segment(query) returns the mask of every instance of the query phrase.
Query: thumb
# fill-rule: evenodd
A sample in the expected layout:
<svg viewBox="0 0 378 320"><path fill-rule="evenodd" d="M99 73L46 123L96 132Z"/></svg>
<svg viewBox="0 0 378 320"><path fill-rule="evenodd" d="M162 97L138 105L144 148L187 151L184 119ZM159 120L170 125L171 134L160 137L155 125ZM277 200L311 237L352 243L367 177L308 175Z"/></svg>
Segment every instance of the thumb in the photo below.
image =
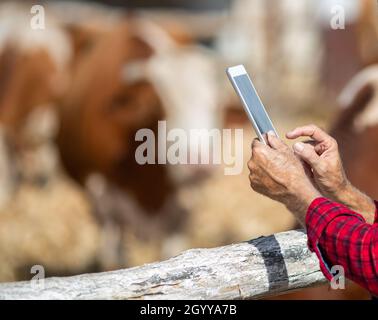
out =
<svg viewBox="0 0 378 320"><path fill-rule="evenodd" d="M267 134L267 138L269 146L273 148L274 149L278 150L287 148L287 145L279 138L276 135L273 131L269 131Z"/></svg>
<svg viewBox="0 0 378 320"><path fill-rule="evenodd" d="M314 147L312 145L300 142L298 142L293 145L294 152L303 160L307 163L314 169L316 170L319 164L320 157L319 156L316 152Z"/></svg>

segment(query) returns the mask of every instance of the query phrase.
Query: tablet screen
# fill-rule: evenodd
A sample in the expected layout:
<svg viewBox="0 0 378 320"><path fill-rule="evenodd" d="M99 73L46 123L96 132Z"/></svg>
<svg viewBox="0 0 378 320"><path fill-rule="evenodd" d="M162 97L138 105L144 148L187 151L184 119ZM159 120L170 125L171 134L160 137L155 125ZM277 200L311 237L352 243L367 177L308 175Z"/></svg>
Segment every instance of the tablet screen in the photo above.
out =
<svg viewBox="0 0 378 320"><path fill-rule="evenodd" d="M237 76L233 77L234 80L249 110L250 114L254 119L259 130L262 134L266 133L271 130L275 131L272 126L271 122L259 97L258 96L256 91L252 85L250 80L247 74Z"/></svg>

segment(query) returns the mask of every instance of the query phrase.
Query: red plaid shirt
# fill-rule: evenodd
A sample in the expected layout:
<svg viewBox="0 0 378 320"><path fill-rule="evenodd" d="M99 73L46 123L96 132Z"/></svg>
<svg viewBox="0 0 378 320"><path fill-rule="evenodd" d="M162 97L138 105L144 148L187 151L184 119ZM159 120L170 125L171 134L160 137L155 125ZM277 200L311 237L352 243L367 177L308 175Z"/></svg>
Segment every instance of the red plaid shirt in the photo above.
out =
<svg viewBox="0 0 378 320"><path fill-rule="evenodd" d="M337 265L343 266L345 272L345 276L370 291L373 295L378 296L378 210L376 210L375 221L373 225L366 223L365 219L359 214L345 206L321 197L314 200L309 206L306 217L306 223L309 249L315 253L319 259L321 269L327 279L331 280L333 276L330 270L332 266Z"/></svg>

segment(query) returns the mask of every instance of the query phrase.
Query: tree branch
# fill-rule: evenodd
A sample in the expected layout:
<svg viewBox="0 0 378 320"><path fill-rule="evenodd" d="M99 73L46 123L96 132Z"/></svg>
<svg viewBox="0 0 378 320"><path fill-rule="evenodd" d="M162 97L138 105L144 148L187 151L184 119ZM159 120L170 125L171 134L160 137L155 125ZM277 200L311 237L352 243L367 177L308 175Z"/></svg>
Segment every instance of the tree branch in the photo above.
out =
<svg viewBox="0 0 378 320"><path fill-rule="evenodd" d="M307 248L307 236L302 230L279 233L266 237L262 237L246 242L210 249L192 249L168 260L116 271L90 274L59 278L55 277L45 279L43 284L32 285L29 281L0 284L0 299L7 299L247 299L264 297L324 283L325 279L320 271L318 260Z"/></svg>

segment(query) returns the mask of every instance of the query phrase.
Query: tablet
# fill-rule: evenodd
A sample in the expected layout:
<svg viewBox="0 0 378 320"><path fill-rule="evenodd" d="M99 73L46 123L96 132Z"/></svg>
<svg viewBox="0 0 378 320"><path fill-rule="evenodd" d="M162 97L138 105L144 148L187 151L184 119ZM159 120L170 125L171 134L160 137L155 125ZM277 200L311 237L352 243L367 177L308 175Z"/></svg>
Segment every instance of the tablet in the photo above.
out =
<svg viewBox="0 0 378 320"><path fill-rule="evenodd" d="M243 65L239 65L227 68L227 74L235 90L238 95L249 118L252 123L258 137L261 142L266 143L264 136L268 131L272 131L278 136L276 131L260 99L246 70Z"/></svg>

